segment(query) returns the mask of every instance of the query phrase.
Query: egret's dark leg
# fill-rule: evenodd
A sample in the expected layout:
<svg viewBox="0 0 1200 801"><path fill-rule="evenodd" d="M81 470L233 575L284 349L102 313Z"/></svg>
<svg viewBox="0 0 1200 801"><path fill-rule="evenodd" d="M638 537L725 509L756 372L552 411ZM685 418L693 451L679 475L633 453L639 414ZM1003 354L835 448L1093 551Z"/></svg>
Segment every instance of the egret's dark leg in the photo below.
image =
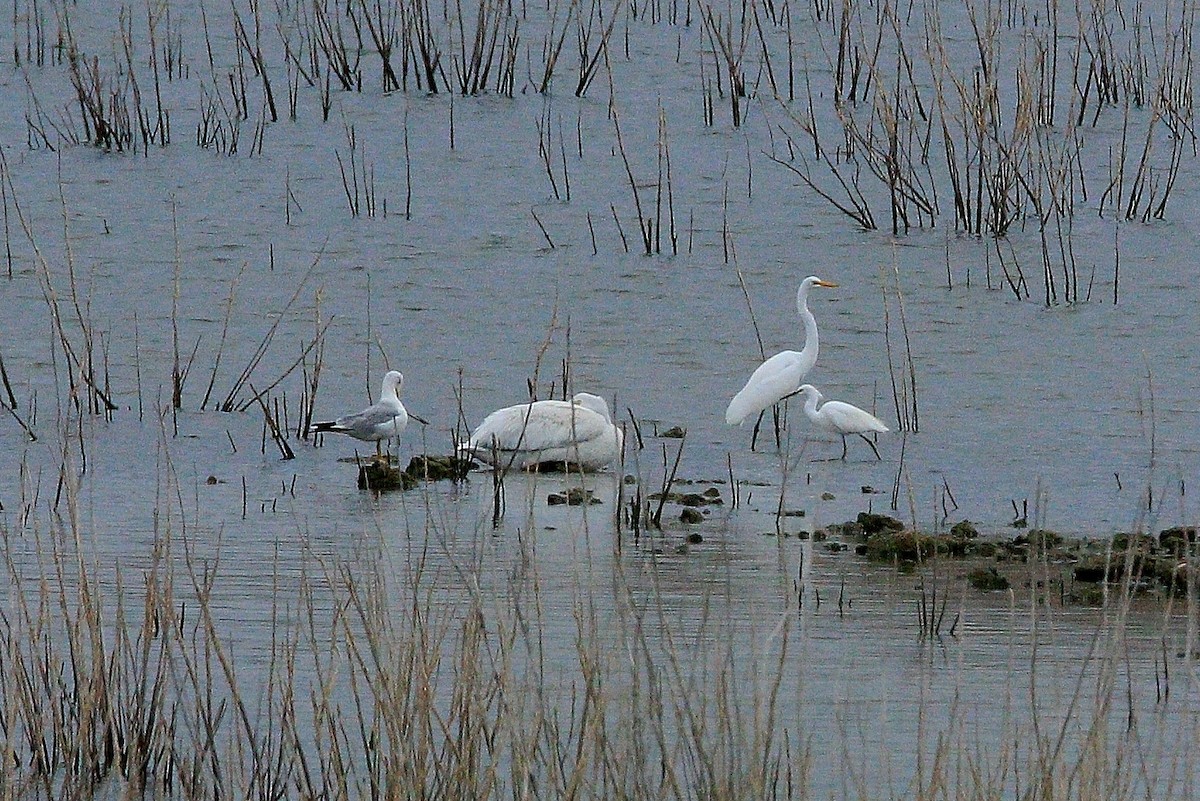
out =
<svg viewBox="0 0 1200 801"><path fill-rule="evenodd" d="M881 457L874 442L864 434L859 434L860 437L869 445L879 461L881 461Z"/></svg>
<svg viewBox="0 0 1200 801"><path fill-rule="evenodd" d="M841 435L843 447L842 453L840 458L844 461L847 455L847 441L845 435Z"/></svg>

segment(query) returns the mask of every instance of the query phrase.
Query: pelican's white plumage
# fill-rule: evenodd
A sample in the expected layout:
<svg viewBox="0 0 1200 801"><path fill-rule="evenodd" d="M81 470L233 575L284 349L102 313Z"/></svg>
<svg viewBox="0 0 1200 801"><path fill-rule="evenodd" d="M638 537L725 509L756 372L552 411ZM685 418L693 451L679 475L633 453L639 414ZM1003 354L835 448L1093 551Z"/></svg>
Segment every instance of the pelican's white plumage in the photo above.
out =
<svg viewBox="0 0 1200 801"><path fill-rule="evenodd" d="M467 447L474 457L503 468L510 464L519 469L550 462L568 463L589 471L601 469L619 457L623 442L623 432L612 421L606 402L600 397L590 393L578 393L569 401L545 400L519 404L499 409L489 414L471 435Z"/></svg>
<svg viewBox="0 0 1200 801"><path fill-rule="evenodd" d="M375 442L377 454L381 454L381 446L383 441L401 437L407 425L409 416L397 393L403 384L403 375L398 371L389 371L384 377L378 402L357 413L343 416L333 421L318 422L311 425L314 432L342 433L362 441Z"/></svg>
<svg viewBox="0 0 1200 801"><path fill-rule="evenodd" d="M818 408L823 396L812 384L804 384L797 391L805 397L804 412L813 425L821 430L841 435L843 447L842 460L847 456L846 436L850 434L858 434L870 445L878 459L881 458L873 442L864 435L874 432L883 433L890 430L880 419L868 412L851 404L839 401L827 401Z"/></svg>
<svg viewBox="0 0 1200 801"><path fill-rule="evenodd" d="M805 344L801 351L784 350L770 357L756 369L746 384L733 398L727 407L726 420L729 425L737 425L769 408L783 399L797 392L805 375L811 370L817 360L819 349L819 337L816 322L807 305L807 296L812 287L837 287L835 283L825 281L815 276L809 276L802 281L797 292L797 309L805 327Z"/></svg>

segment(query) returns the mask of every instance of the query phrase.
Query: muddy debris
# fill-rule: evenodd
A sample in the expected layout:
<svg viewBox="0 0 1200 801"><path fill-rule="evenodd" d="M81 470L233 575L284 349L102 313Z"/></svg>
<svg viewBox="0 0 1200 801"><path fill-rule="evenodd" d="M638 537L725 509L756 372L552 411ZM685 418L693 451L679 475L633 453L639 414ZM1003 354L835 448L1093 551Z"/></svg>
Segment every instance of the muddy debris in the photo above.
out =
<svg viewBox="0 0 1200 801"><path fill-rule="evenodd" d="M688 507L699 507L711 505L723 505L724 501L720 495L720 491L713 487L701 493L691 492L685 493L672 491L665 494L658 492L652 493L648 496L649 500L658 501L665 497L665 501Z"/></svg>
<svg viewBox="0 0 1200 801"><path fill-rule="evenodd" d="M657 434L661 438L676 438L683 439L686 435L686 429L679 426L674 426Z"/></svg>
<svg viewBox="0 0 1200 801"><path fill-rule="evenodd" d="M391 464L386 458L374 459L361 463L358 470L357 485L360 490L367 490L379 492L411 489L419 483L419 479Z"/></svg>
<svg viewBox="0 0 1200 801"><path fill-rule="evenodd" d="M457 456L419 454L412 457L403 471L390 456L375 456L367 460L347 459L339 460L356 462L359 466L357 482L358 489L378 491L410 490L423 481L463 480L471 469L478 465L474 461Z"/></svg>
<svg viewBox="0 0 1200 801"><path fill-rule="evenodd" d="M950 535L963 539L977 539L979 535L978 528L969 520L965 519L953 525L950 530Z"/></svg>
<svg viewBox="0 0 1200 801"><path fill-rule="evenodd" d="M991 592L1008 590L1011 586L1009 579L998 571L996 567L992 566L976 568L968 572L967 579L972 587L983 592Z"/></svg>
<svg viewBox="0 0 1200 801"><path fill-rule="evenodd" d="M452 455L447 456L439 455L415 455L410 460L404 472L420 480L433 481L448 480L457 481L465 479L470 470L478 465L472 460Z"/></svg>
<svg viewBox="0 0 1200 801"><path fill-rule="evenodd" d="M891 516L862 512L856 519L815 531L812 539L818 540L826 536L847 544L855 553L873 561L894 563L901 571L910 572L926 560L939 557L988 561L965 574L969 583L982 591L1005 590L1018 583L1012 571L1035 559L1043 562L1058 574L1053 580L1060 587L1063 600L1088 604L1103 602L1106 587L1127 582L1134 592L1186 593L1188 584L1187 547L1197 540L1197 529L1186 527L1167 528L1157 536L1117 534L1110 539L1073 538L1048 529L1027 529L1008 539L983 539L977 526L969 520L958 521L947 532L933 533L912 530ZM1027 582L1026 567L1019 568Z"/></svg>
<svg viewBox="0 0 1200 801"><path fill-rule="evenodd" d="M547 504L551 506L564 505L574 506L583 505L597 505L602 503L601 499L594 497L592 490L581 487L572 487L561 493L550 493L547 497Z"/></svg>
<svg viewBox="0 0 1200 801"><path fill-rule="evenodd" d="M697 509L691 506L685 506L680 515L680 521L685 524L695 524L703 522L704 518L703 514Z"/></svg>

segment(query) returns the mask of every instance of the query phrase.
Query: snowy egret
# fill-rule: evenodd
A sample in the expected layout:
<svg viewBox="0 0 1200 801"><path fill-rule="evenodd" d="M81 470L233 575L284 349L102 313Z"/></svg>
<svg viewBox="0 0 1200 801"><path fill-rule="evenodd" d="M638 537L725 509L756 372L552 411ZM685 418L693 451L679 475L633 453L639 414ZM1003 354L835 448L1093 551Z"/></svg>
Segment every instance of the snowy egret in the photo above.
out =
<svg viewBox="0 0 1200 801"><path fill-rule="evenodd" d="M818 358L819 344L818 330L815 319L807 305L808 292L813 287L838 287L836 283L825 281L815 276L809 276L803 280L797 292L797 309L804 324L806 334L804 348L800 352L787 350L775 354L761 364L754 372L744 387L732 399L727 409L726 422L731 425L736 425L772 406L787 397L796 394L803 378L812 368Z"/></svg>
<svg viewBox="0 0 1200 801"><path fill-rule="evenodd" d="M888 428L880 419L860 408L841 401L827 401L818 409L817 405L824 397L812 384L803 384L796 392L805 396L804 412L814 426L822 430L841 435L843 447L841 459L845 460L847 452L846 435L857 434L873 449L877 459L882 459L874 443L865 434L869 432L889 432Z"/></svg>
<svg viewBox="0 0 1200 801"><path fill-rule="evenodd" d="M601 397L588 393L577 393L570 401L546 400L523 403L499 409L488 415L472 434L465 448L473 456L496 466L513 466L521 469L552 462L576 465L581 469L591 471L600 469L620 457L623 441L623 431L612 422L606 402Z"/></svg>
<svg viewBox="0 0 1200 801"><path fill-rule="evenodd" d="M382 441L400 437L407 426L409 415L398 397L398 391L404 382L402 372L392 370L385 374L378 402L357 413L340 417L335 420L314 423L311 430L315 432L343 433L360 440L376 443L377 457L382 455Z"/></svg>

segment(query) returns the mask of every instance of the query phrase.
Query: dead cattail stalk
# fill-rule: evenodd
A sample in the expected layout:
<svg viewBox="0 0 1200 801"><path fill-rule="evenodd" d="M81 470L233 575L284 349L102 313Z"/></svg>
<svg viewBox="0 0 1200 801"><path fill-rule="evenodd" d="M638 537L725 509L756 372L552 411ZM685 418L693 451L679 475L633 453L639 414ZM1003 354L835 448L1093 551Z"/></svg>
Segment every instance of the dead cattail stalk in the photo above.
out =
<svg viewBox="0 0 1200 801"><path fill-rule="evenodd" d="M238 396L267 352L280 324L296 301L323 256L324 243L297 285L293 293L270 326L244 368L232 385L218 408L226 413L234 410ZM284 375L294 369L295 363ZM316 342L309 345L309 349L315 346Z"/></svg>
<svg viewBox="0 0 1200 801"><path fill-rule="evenodd" d="M679 445L669 471L667 467L667 452L665 442L662 451L664 476L657 507L651 521L656 528L662 528L662 514L677 472L686 439L686 430L679 440Z"/></svg>

